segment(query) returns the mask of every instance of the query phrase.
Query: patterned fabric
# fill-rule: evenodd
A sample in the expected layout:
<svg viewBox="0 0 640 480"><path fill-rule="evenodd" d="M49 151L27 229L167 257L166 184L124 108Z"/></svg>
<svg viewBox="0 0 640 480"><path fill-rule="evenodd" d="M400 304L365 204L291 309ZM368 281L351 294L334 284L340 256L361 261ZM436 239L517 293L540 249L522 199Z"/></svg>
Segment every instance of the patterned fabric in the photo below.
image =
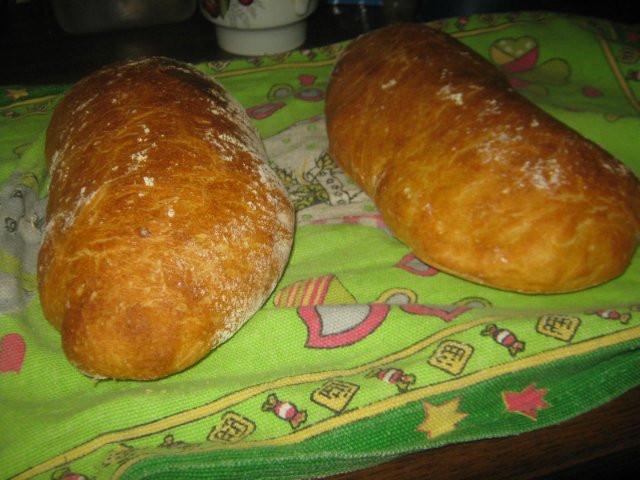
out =
<svg viewBox="0 0 640 480"><path fill-rule="evenodd" d="M640 253L624 275L602 286L571 294L530 296L494 290L457 279L422 263L389 233L371 201L345 176L326 152L327 140L322 114L324 94L331 69L344 44L268 57L196 65L217 78L241 101L263 136L272 164L296 205L298 221L292 258L276 291L259 312L232 339L185 372L154 382L94 381L78 373L63 357L58 333L43 319L37 296L35 263L43 225L47 187L43 153L45 131L54 106L68 86L4 86L0 91L0 277L0 470L8 478L62 479L67 478L298 478L328 475L373 465L405 453L460 442L522 433L558 423L601 405L640 383ZM640 30L593 19L544 13L522 13L450 18L434 25L455 35L502 69L515 87L541 107L611 151L640 175L638 133L640 129Z"/></svg>

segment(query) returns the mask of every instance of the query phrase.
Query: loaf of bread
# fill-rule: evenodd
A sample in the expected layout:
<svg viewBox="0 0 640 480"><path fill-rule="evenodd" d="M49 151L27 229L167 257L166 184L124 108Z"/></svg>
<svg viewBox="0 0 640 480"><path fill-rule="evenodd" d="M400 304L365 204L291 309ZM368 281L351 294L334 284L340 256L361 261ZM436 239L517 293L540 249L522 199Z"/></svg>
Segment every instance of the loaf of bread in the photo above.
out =
<svg viewBox="0 0 640 480"><path fill-rule="evenodd" d="M154 379L180 371L201 360L210 350L230 338L264 303L282 274L291 249L294 217L292 205L277 177L269 167L261 140L242 108L222 86L193 67L173 60L156 57L118 63L101 69L75 85L57 106L47 132L46 151L50 173L47 224L38 264L39 292L44 315L61 333L63 349L70 362L87 375L99 378Z"/></svg>
<svg viewBox="0 0 640 480"><path fill-rule="evenodd" d="M389 229L425 263L468 280L505 290L532 293L564 292L584 289L621 275L631 260L640 238L640 185L633 173L608 153L524 99L491 64L453 38L424 25L398 24L365 34L351 43L336 65L329 82L325 108L330 152L345 172L373 199Z"/></svg>

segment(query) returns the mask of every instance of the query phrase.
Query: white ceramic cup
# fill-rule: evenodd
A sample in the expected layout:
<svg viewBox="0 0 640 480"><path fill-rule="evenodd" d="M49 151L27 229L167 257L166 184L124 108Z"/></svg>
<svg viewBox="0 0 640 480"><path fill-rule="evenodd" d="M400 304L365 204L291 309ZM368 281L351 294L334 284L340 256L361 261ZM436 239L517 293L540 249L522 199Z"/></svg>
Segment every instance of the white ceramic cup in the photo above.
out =
<svg viewBox="0 0 640 480"><path fill-rule="evenodd" d="M294 49L302 45L306 38L307 17L318 7L318 0L199 0L200 10L205 17L215 25L216 35L219 47L228 52L239 55L251 56L280 53Z"/></svg>

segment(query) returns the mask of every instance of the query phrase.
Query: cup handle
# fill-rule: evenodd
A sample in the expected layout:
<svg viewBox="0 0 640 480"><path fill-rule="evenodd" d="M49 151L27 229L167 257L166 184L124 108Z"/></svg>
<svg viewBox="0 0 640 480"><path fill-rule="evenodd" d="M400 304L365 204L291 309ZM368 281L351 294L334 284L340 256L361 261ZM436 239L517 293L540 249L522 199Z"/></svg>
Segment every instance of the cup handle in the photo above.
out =
<svg viewBox="0 0 640 480"><path fill-rule="evenodd" d="M307 14L310 4L310 0L294 0L294 9L296 13L296 14L301 16Z"/></svg>

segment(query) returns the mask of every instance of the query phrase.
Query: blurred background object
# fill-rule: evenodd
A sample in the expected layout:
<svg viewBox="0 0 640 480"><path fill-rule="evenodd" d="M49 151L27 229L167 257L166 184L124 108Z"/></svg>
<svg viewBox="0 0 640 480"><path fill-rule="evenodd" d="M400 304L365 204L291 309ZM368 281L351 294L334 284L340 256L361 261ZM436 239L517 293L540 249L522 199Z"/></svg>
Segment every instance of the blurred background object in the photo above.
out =
<svg viewBox="0 0 640 480"><path fill-rule="evenodd" d="M271 0L267 2L250 0L199 0L200 11L205 18L214 24L216 39L220 48L229 53L246 56L255 56L280 53L292 50L301 46L306 41L307 19L316 9L318 5L318 0Z"/></svg>
<svg viewBox="0 0 640 480"><path fill-rule="evenodd" d="M51 0L52 9L57 22L64 31L74 34L92 33L184 21L192 16L196 7L196 0Z"/></svg>

